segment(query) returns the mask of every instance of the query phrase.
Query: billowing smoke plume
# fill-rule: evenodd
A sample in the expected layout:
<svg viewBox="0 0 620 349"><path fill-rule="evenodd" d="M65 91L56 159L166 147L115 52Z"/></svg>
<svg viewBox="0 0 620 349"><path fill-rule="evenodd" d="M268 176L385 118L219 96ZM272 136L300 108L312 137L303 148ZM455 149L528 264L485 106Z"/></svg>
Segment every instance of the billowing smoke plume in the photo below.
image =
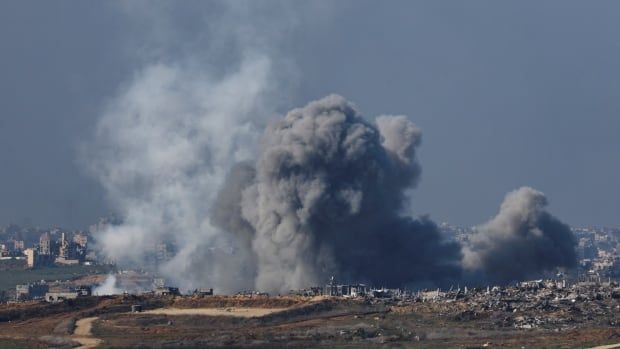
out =
<svg viewBox="0 0 620 349"><path fill-rule="evenodd" d="M134 95L122 104L122 112L110 113L99 126L107 142L101 151L102 160L99 174L126 214L125 224L108 228L101 240L107 255L121 262L144 263L147 247L157 242L172 240L180 248L172 259L159 267L159 272L185 287L203 286L206 281L223 292L249 288L278 292L322 283L331 275L348 280L388 286L443 284L461 279L463 267L471 275L490 281L505 282L534 275L560 267L573 267L576 261L573 236L569 228L545 211L546 199L543 194L530 188L523 188L508 194L497 216L480 227L465 246L443 241L435 224L426 217L415 219L402 214L409 197L405 194L416 185L421 171L415 155L421 139L420 130L404 116L378 116L373 123L365 119L342 97L333 95L293 110L267 127L260 142L249 121L254 88L235 86L249 101L241 105L216 94L216 99L205 98L198 106L187 104L188 91L155 102L147 98L142 105ZM200 113L174 113L165 109L168 105L205 109ZM256 155L252 156L253 141L260 145ZM229 84L220 82L211 91L216 91ZM157 92L162 87L156 84L149 93Z"/></svg>
<svg viewBox="0 0 620 349"><path fill-rule="evenodd" d="M499 213L491 220L477 229L477 233L471 236L469 243L464 249L464 268L469 271L481 274L486 280L504 282L526 278L532 276L537 276L546 271L552 271L557 267L571 268L576 266L575 239L569 227L550 214L545 210L547 200L544 194L529 187L523 187L508 194L501 206Z"/></svg>
<svg viewBox="0 0 620 349"><path fill-rule="evenodd" d="M332 95L290 112L281 120L269 126L264 135L261 153L256 163L256 173L246 164L233 172L217 203L217 220L222 228L248 237L257 263L256 285L257 289L282 291L324 282L331 273L345 278L392 286L418 282L436 282L459 276L460 249L458 245L442 242L435 224L425 218L418 220L400 216L405 197L405 191L417 182L421 170L415 158L415 149L420 143L420 130L403 116L380 116L374 124L365 121L343 97ZM239 212L231 199L239 200Z"/></svg>
<svg viewBox="0 0 620 349"><path fill-rule="evenodd" d="M123 219L123 225L110 226L98 234L99 247L105 256L124 266L153 266L170 283L186 289L211 286L221 293L253 288L270 291L282 291L324 282L329 276L387 286L438 284L461 277L462 246L442 241L436 225L427 218L415 219L404 215L407 191L416 185L421 173L415 154L420 142L420 130L403 116L379 116L372 122L361 117L352 105L340 96L330 96L293 111L267 127L260 142L263 125L281 106L284 91L293 84L287 80L294 70L275 43L286 42L281 36L290 31L296 16L286 11L277 17L287 20L284 26L273 21L273 11L282 11L283 4L265 8L226 2L204 11L208 25L203 30L157 32L171 8L133 1L128 7L133 16L146 14L157 44L137 51L148 53L146 61L105 108L92 143L84 158L106 191L111 204ZM573 265L572 241L566 227L544 211L544 196L519 192L509 196L497 218L483 226L467 248L464 263L468 270L485 271L490 277L517 276L554 267ZM313 23L324 16L304 10ZM196 35L191 41L185 36Z"/></svg>

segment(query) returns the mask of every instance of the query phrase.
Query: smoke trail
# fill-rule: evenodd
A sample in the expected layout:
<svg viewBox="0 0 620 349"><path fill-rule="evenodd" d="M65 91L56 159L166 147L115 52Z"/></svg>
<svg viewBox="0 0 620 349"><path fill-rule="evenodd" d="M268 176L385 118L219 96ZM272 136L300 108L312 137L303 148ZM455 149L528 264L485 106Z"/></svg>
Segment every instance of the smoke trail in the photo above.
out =
<svg viewBox="0 0 620 349"><path fill-rule="evenodd" d="M415 158L415 149L420 143L420 130L403 116L380 116L374 125L364 120L349 102L339 96L332 95L291 111L281 120L270 125L265 132L260 156L256 162L256 175L251 185L252 169L245 169L246 176L231 197L238 198L241 192L241 214L228 216L228 221L246 231L248 222L254 231L249 234L257 262L256 288L263 290L280 291L321 283L332 273L344 278L394 286L415 282L438 282L458 275L459 245L441 242L436 225L426 218L418 220L399 216L405 197L405 190L414 186L421 170ZM226 200L217 203L231 206ZM237 176L231 176L231 181L236 181Z"/></svg>
<svg viewBox="0 0 620 349"><path fill-rule="evenodd" d="M550 214L545 210L547 200L544 194L529 187L523 187L506 195L499 212L493 219L477 228L477 233L473 235L464 249L464 256L463 265L466 270L482 274L486 280L501 282L507 282L539 275L546 271L551 271L559 267L571 268L576 266L577 260L575 249L576 241L569 227Z"/></svg>

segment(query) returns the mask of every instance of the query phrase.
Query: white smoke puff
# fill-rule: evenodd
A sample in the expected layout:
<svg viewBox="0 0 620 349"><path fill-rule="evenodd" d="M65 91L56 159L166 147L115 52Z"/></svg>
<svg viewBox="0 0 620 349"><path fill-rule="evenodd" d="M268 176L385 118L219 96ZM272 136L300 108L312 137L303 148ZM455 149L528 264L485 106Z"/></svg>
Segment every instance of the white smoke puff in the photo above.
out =
<svg viewBox="0 0 620 349"><path fill-rule="evenodd" d="M464 249L463 265L466 270L481 273L487 279L492 281L505 282L538 275L546 271L551 271L559 267L570 268L576 266L575 239L570 228L546 211L547 200L544 194L529 187L523 187L507 194L501 206L498 214L488 222L478 227L476 233L470 237L469 242Z"/></svg>
<svg viewBox="0 0 620 349"><path fill-rule="evenodd" d="M115 275L109 274L102 284L99 285L92 290L92 294L100 296L107 295L113 295L122 294L124 291L116 286L117 280Z"/></svg>
<svg viewBox="0 0 620 349"><path fill-rule="evenodd" d="M265 132L261 153L256 164L256 176L253 183L242 185L242 217L235 218L249 222L254 230L252 245L258 265L256 284L257 289L280 292L319 283L333 273L346 278L396 286L414 282L434 282L458 275L457 261L461 258L458 245L442 242L436 226L428 219L417 220L400 216L406 190L416 184L420 171L415 156L415 147L419 144L420 131L405 117L379 117L376 126L364 120L350 103L340 96L332 95L291 111L281 120L271 125Z"/></svg>
<svg viewBox="0 0 620 349"><path fill-rule="evenodd" d="M155 65L144 69L110 106L99 122L96 137L96 155L92 160L93 170L107 191L112 202L124 215L124 224L110 228L100 234L99 243L106 255L122 264L132 263L143 265L156 244L171 240L179 249L179 256L163 267L164 276L188 288L202 285L207 279L226 290L233 290L252 282L241 276L233 283L215 267L235 258L218 253L220 260L217 265L205 252L208 248L230 249L230 239L221 235L209 222L208 213L228 169L236 162L251 158L257 135L253 123L266 89L271 63L266 57L254 56L242 61L237 70L221 79L215 79L184 66ZM197 259L205 266L194 271L196 262L182 258Z"/></svg>

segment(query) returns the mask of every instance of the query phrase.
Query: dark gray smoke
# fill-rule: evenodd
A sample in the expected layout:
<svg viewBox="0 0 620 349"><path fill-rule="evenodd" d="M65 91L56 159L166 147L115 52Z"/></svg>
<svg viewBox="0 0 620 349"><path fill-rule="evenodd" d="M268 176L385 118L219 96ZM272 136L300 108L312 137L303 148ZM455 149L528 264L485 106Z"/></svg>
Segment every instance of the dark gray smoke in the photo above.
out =
<svg viewBox="0 0 620 349"><path fill-rule="evenodd" d="M321 283L334 273L344 279L360 280L379 285L396 286L417 282L438 282L459 276L460 248L457 244L443 242L434 223L425 218L417 219L401 216L406 190L413 187L419 178L420 168L415 158L415 149L420 143L420 130L403 116L380 116L374 124L365 121L343 97L332 95L290 112L281 120L269 126L265 133L254 176L250 168L234 170L220 195L224 199L217 202L215 223L222 229L248 237L256 259L256 287L262 290L281 291Z"/></svg>
<svg viewBox="0 0 620 349"><path fill-rule="evenodd" d="M481 274L483 278L490 281L505 282L537 276L546 271L552 271L557 267L571 268L576 266L575 239L570 228L546 211L547 200L544 194L529 187L523 187L508 194L501 206L499 213L491 220L477 229L477 233L472 236L469 243L464 249L464 268L472 272Z"/></svg>

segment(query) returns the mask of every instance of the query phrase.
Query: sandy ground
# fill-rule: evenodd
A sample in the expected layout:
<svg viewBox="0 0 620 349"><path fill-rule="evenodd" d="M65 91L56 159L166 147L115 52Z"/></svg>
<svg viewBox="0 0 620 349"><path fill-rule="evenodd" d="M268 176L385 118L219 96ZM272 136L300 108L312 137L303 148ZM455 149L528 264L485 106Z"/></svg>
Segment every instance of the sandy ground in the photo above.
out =
<svg viewBox="0 0 620 349"><path fill-rule="evenodd" d="M91 317L87 318L81 319L76 322L76 327L74 333L71 337L71 339L82 344L76 349L85 349L94 348L101 343L101 340L93 337L91 331L93 322L99 318L96 317Z"/></svg>
<svg viewBox="0 0 620 349"><path fill-rule="evenodd" d="M166 315L195 315L218 316L247 317L259 317L278 312L286 310L286 308L249 308L231 307L229 308L189 308L185 309L177 308L163 308L145 311L143 313L149 314Z"/></svg>

